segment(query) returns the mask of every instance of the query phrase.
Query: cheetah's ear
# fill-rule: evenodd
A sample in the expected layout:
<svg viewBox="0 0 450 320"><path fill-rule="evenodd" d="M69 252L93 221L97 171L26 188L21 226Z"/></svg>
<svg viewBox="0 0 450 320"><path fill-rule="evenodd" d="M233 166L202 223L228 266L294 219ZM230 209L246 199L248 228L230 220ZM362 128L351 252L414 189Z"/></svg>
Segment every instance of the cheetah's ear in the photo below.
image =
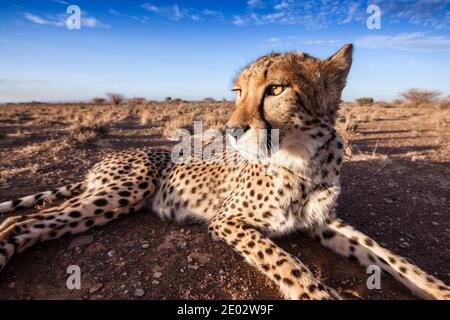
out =
<svg viewBox="0 0 450 320"><path fill-rule="evenodd" d="M352 63L353 44L346 44L337 52L332 56L325 60L324 61L323 77L324 77L326 83L327 89L338 94L340 99L340 95L346 84L346 80Z"/></svg>
<svg viewBox="0 0 450 320"><path fill-rule="evenodd" d="M329 114L330 118L334 121L336 112L341 101L341 95L346 83L347 78L352 62L353 44L347 44L332 56L322 61L322 66L320 72L321 83L324 91L322 105L325 110L322 111Z"/></svg>

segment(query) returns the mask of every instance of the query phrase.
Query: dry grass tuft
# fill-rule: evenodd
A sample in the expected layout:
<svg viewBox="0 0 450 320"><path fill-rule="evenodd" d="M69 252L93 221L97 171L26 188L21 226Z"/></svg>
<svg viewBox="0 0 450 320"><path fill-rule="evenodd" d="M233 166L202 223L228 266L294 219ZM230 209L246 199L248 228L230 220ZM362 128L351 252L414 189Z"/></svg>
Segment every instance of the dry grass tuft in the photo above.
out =
<svg viewBox="0 0 450 320"><path fill-rule="evenodd" d="M149 125L151 123L152 119L152 115L153 115L152 111L148 108L144 108L140 113L140 124L143 126Z"/></svg>
<svg viewBox="0 0 450 320"><path fill-rule="evenodd" d="M182 129L187 130L191 133L193 132L193 126L194 116L192 115L187 115L183 117L181 117L173 118L166 122L165 121L164 128L164 136L169 139L172 139L174 134L178 129Z"/></svg>
<svg viewBox="0 0 450 320"><path fill-rule="evenodd" d="M354 117L352 113L348 113L346 117L345 124L344 129L345 127L345 131L354 133L357 132L358 126L357 120Z"/></svg>
<svg viewBox="0 0 450 320"><path fill-rule="evenodd" d="M93 125L73 125L69 130L69 135L67 139L68 141L75 145L80 145L92 142L96 140L100 137L106 135L109 131L108 125L98 123Z"/></svg>

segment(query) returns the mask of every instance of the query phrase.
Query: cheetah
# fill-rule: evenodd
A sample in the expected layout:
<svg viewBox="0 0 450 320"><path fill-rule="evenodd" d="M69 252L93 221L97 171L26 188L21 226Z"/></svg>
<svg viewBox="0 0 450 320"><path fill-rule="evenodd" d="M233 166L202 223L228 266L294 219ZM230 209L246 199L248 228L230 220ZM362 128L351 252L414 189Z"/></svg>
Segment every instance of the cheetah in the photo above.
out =
<svg viewBox="0 0 450 320"><path fill-rule="evenodd" d="M278 247L270 238L300 230L306 232L325 246L342 256L354 259L365 265L376 265L393 276L419 297L427 299L450 299L450 290L448 286L398 255L384 248L375 241L338 218L335 209L340 189L339 174L344 155L341 139L333 127L343 91L352 62L353 46L348 43L328 59L319 59L301 52L273 53L263 56L242 70L235 80L236 106L227 123L229 140L235 153L233 161L218 161L229 156L225 150L220 157L194 162L175 161L171 152L152 148L111 154L95 165L81 182L0 204L0 213L5 213L64 198L64 203L31 214L7 217L0 226L0 271L12 256L37 243L79 233L104 224L145 207L150 207L159 217L181 223L191 219L205 224L211 236L228 244L249 263L273 281L286 299L342 299L335 290L321 283L302 261ZM272 150L271 132L266 135L267 139L258 139L259 130L271 131L278 130L278 148ZM262 158L246 150L271 149Z"/></svg>

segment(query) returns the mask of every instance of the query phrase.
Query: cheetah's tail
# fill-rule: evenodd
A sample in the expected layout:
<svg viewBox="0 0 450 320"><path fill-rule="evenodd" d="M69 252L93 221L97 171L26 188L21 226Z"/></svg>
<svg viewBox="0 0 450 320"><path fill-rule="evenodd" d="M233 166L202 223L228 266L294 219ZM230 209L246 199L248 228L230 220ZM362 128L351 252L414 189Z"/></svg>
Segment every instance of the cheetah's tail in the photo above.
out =
<svg viewBox="0 0 450 320"><path fill-rule="evenodd" d="M7 201L0 204L0 214L5 213L11 212L23 209L32 207L36 205L41 204L45 201L50 202L54 200L59 199L68 198L81 193L85 190L87 186L87 181L67 185L51 191L47 191L23 197L16 199L12 201Z"/></svg>

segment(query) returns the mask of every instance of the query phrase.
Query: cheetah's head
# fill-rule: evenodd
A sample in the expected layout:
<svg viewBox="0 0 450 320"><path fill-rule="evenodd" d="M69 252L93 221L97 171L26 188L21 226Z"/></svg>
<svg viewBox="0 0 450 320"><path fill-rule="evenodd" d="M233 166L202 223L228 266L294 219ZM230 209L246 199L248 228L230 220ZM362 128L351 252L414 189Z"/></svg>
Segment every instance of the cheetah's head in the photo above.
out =
<svg viewBox="0 0 450 320"><path fill-rule="evenodd" d="M236 106L226 126L232 131L238 131L234 136L239 138L230 140L243 154L254 154L255 145L259 150L267 147L267 139L263 139L265 131L270 133L270 129L278 129L279 150L284 152L288 149L292 152L304 152L305 144L307 140L305 129L334 124L336 113L351 65L353 48L352 44L347 44L331 57L322 60L303 53L296 52L283 54L274 53L261 57L255 62L247 66L236 78L233 90L237 93Z"/></svg>

